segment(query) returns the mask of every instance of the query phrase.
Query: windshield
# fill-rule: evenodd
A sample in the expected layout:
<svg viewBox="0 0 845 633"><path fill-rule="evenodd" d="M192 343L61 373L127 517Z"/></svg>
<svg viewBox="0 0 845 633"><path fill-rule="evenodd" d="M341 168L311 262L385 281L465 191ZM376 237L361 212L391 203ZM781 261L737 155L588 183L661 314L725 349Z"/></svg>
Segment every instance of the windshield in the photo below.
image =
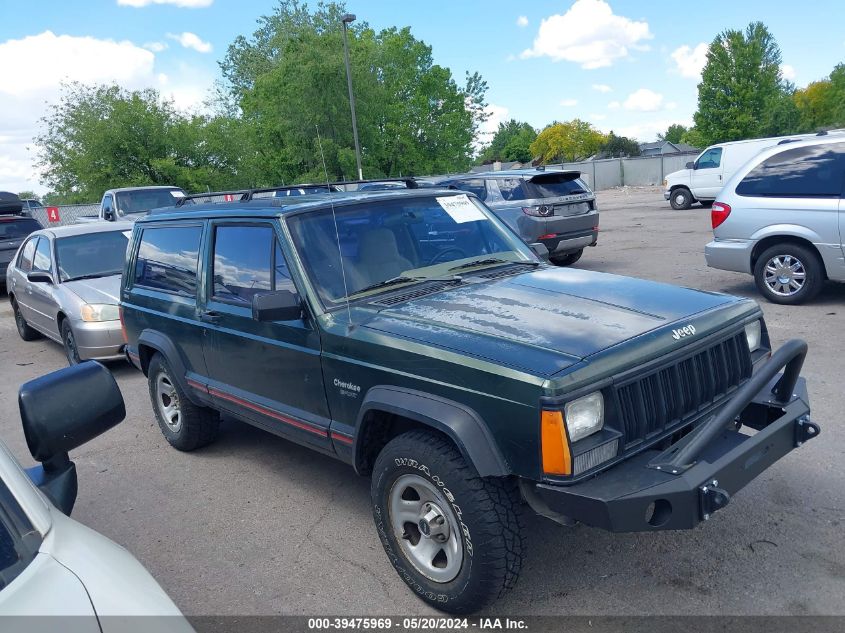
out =
<svg viewBox="0 0 845 633"><path fill-rule="evenodd" d="M181 198L185 196L184 190L177 188L170 189L141 189L116 193L116 202L119 215L125 215L146 213L152 209L173 206Z"/></svg>
<svg viewBox="0 0 845 633"><path fill-rule="evenodd" d="M121 231L94 233L56 239L56 259L61 281L71 281L75 279L101 277L120 274L123 268L128 240L128 233Z"/></svg>
<svg viewBox="0 0 845 633"><path fill-rule="evenodd" d="M4 220L0 221L0 240L19 239L25 237L31 233L42 228L40 224L35 220L30 218L17 218L13 220Z"/></svg>
<svg viewBox="0 0 845 633"><path fill-rule="evenodd" d="M465 275L490 266L511 262L537 263L533 253L479 202L462 194L455 196L409 198L336 208L336 228L331 208L288 217L288 224L296 247L311 280L325 305L331 307L344 301L345 297L358 298L435 278L459 280L458 273Z"/></svg>

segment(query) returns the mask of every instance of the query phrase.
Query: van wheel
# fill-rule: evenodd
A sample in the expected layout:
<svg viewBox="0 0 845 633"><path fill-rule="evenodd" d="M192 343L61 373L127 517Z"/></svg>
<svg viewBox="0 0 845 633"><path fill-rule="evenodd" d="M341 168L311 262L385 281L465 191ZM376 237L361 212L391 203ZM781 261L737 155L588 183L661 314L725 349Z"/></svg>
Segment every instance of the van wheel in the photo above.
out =
<svg viewBox="0 0 845 633"><path fill-rule="evenodd" d="M557 266L569 266L579 261L583 254L583 249L573 252L560 256L554 257L550 257L550 262Z"/></svg>
<svg viewBox="0 0 845 633"><path fill-rule="evenodd" d="M17 330L22 340L27 341L32 341L40 338L40 334L33 328L29 326L22 314L16 300L12 297L11 301L13 312Z"/></svg>
<svg viewBox="0 0 845 633"><path fill-rule="evenodd" d="M799 304L810 300L816 296L822 288L824 280L824 268L816 253L806 247L797 244L785 243L768 248L757 259L754 269L754 276L757 287L768 300L774 303L789 305Z"/></svg>
<svg viewBox="0 0 845 633"><path fill-rule="evenodd" d="M160 428L167 441L177 450L190 451L209 444L215 440L218 434L220 421L218 412L208 408L198 406L191 402L180 387L166 359L157 352L151 359L148 370L148 382L150 395L154 412Z"/></svg>
<svg viewBox="0 0 845 633"><path fill-rule="evenodd" d="M686 210L691 207L693 200L691 192L685 188L681 187L671 191L670 204L673 210Z"/></svg>
<svg viewBox="0 0 845 633"><path fill-rule="evenodd" d="M420 599L436 609L455 614L465 614L477 611L489 605L516 584L525 550L519 493L513 480L481 478L447 438L424 431L412 431L393 438L379 454L374 465L371 492L376 527L388 558L402 579Z"/></svg>

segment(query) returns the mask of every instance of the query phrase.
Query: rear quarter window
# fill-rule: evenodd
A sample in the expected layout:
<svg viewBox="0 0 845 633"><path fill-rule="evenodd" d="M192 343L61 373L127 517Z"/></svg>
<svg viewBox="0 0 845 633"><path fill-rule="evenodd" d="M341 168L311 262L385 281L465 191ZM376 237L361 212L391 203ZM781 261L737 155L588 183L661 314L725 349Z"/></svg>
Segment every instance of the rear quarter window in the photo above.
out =
<svg viewBox="0 0 845 633"><path fill-rule="evenodd" d="M838 197L842 195L845 184L845 143L831 144L792 148L775 154L764 160L752 169L737 186L736 193L741 196L760 197Z"/></svg>
<svg viewBox="0 0 845 633"><path fill-rule="evenodd" d="M134 284L141 286L178 294L195 296L197 288L197 274L199 251L202 230L202 226L163 226L144 228L141 233L134 271Z"/></svg>

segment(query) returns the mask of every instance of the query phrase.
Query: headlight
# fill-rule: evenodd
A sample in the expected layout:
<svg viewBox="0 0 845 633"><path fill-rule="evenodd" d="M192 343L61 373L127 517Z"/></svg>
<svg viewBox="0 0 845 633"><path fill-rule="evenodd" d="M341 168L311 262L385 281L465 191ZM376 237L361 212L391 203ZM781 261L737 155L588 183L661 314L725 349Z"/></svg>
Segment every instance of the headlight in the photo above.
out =
<svg viewBox="0 0 845 633"><path fill-rule="evenodd" d="M600 430L603 426L603 395L599 392L595 392L568 403L564 407L564 418L571 442L575 442Z"/></svg>
<svg viewBox="0 0 845 633"><path fill-rule="evenodd" d="M761 341L761 320L757 320L750 323L745 326L745 332L749 351L754 352L760 347Z"/></svg>
<svg viewBox="0 0 845 633"><path fill-rule="evenodd" d="M84 304L81 309L81 317L83 321L90 322L112 321L119 320L119 313L117 305L107 304Z"/></svg>

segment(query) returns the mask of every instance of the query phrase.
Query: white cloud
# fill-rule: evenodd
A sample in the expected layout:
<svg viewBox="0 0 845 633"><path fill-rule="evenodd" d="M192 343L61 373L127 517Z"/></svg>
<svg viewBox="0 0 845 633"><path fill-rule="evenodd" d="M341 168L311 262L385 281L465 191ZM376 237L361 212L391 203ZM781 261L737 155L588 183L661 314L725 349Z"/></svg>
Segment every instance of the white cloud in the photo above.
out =
<svg viewBox="0 0 845 633"><path fill-rule="evenodd" d="M781 72L782 76L785 80L792 81L796 78L796 72L793 66L784 63L781 67Z"/></svg>
<svg viewBox="0 0 845 633"><path fill-rule="evenodd" d="M560 101L560 105L566 107L573 107L577 105L578 101L575 99L564 99Z"/></svg>
<svg viewBox="0 0 845 633"><path fill-rule="evenodd" d="M656 119L634 124L613 127L614 133L618 135L636 139L641 142L657 141L657 135L665 132L670 125L679 123L690 128L693 124L692 118L684 120L674 119ZM610 130L606 124L601 130L608 133Z"/></svg>
<svg viewBox="0 0 845 633"><path fill-rule="evenodd" d="M0 68L4 69L4 81L0 83L0 181L5 189L15 191L30 189L43 193L45 187L38 185L38 174L34 166L33 138L38 132L38 121L47 111L47 103L57 103L62 81L77 81L88 84L115 83L129 90L150 87L159 89L164 98L172 99L178 108L189 109L200 106L214 78L212 72L183 66L170 76L155 71L155 53L127 41L118 41L82 36L57 35L49 30L39 34L0 42Z"/></svg>
<svg viewBox="0 0 845 633"><path fill-rule="evenodd" d="M568 61L577 63L587 70L610 66L617 60L628 57L630 49L641 50L647 48L643 42L653 38L646 21L636 21L615 14L605 0L577 0L564 15L556 14L542 20L532 48L522 52L521 58L541 57L546 56L555 61Z"/></svg>
<svg viewBox="0 0 845 633"><path fill-rule="evenodd" d="M500 123L504 123L508 119L509 109L506 107L493 104L488 104L486 111L489 116L487 120L480 126L478 137L475 144L475 150L478 151L482 147L490 143L498 128Z"/></svg>
<svg viewBox="0 0 845 633"><path fill-rule="evenodd" d="M143 44L142 47L155 53L162 52L168 48L168 44L163 42L156 41L152 41Z"/></svg>
<svg viewBox="0 0 845 633"><path fill-rule="evenodd" d="M670 54L675 63L677 72L683 77L695 79L700 79L701 74L707 60L708 45L705 43L699 43L695 48L685 45L676 49Z"/></svg>
<svg viewBox="0 0 845 633"><path fill-rule="evenodd" d="M665 108L667 110L673 110L677 109L677 108L678 103L673 101L671 102L666 103Z"/></svg>
<svg viewBox="0 0 845 633"><path fill-rule="evenodd" d="M189 32L184 32L180 34L167 33L167 37L177 41L185 48L189 48L201 53L208 53L212 51L212 47L210 43L202 40L200 37L193 33Z"/></svg>
<svg viewBox="0 0 845 633"><path fill-rule="evenodd" d="M117 0L117 4L121 6L127 6L135 8L140 8L152 5L173 5L180 8L203 8L211 6L214 0Z"/></svg>
<svg viewBox="0 0 845 633"><path fill-rule="evenodd" d="M607 105L608 109L615 110L620 108L622 104L618 101L612 101Z"/></svg>
<svg viewBox="0 0 845 633"><path fill-rule="evenodd" d="M516 24L520 27L524 27L528 25L529 21L527 17L522 15L521 15L516 19Z"/></svg>
<svg viewBox="0 0 845 633"><path fill-rule="evenodd" d="M663 95L648 89L642 88L630 94L623 104L624 109L638 111L651 112L659 110L663 104Z"/></svg>
<svg viewBox="0 0 845 633"><path fill-rule="evenodd" d="M604 84L593 84L592 89L598 92L603 93L607 93L612 92L613 89L608 85Z"/></svg>

